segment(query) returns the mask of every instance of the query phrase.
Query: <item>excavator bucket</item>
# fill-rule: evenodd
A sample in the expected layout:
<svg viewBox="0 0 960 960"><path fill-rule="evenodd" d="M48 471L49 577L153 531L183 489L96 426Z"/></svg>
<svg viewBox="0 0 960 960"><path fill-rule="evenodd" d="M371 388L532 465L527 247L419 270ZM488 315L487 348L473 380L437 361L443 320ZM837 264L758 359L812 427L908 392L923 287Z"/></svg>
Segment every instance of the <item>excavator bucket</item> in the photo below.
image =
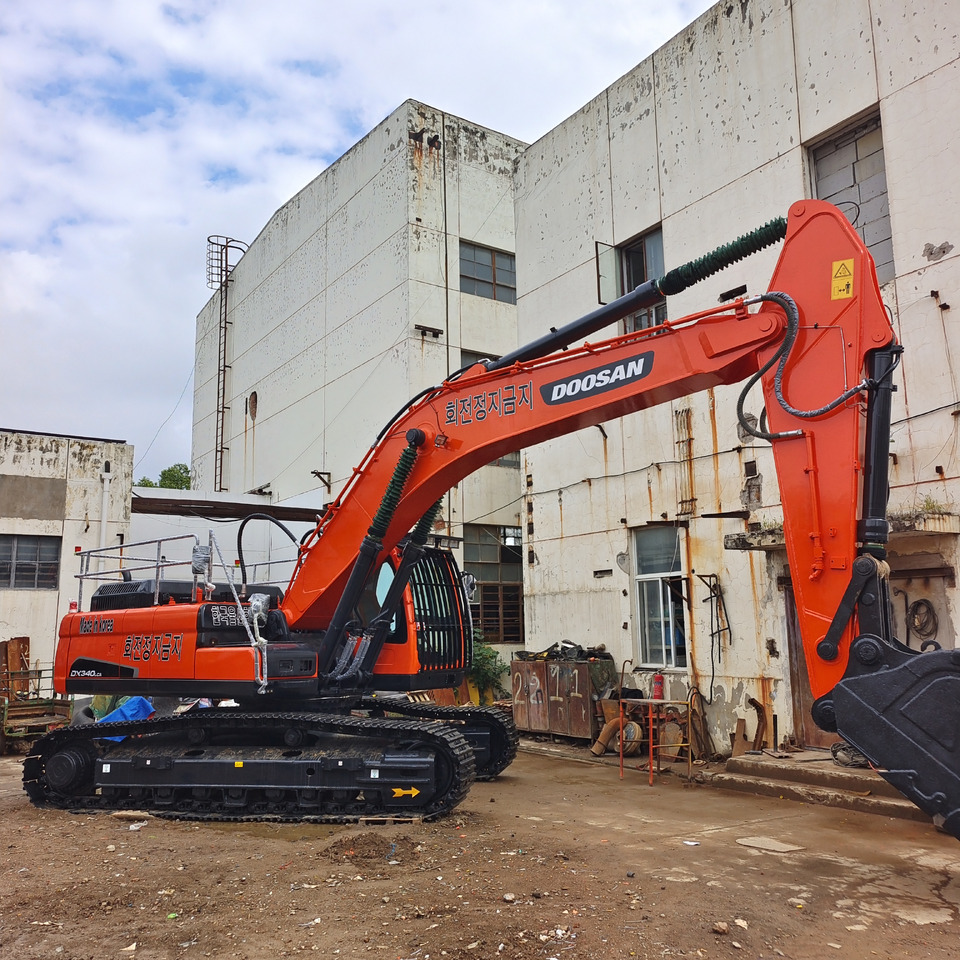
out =
<svg viewBox="0 0 960 960"><path fill-rule="evenodd" d="M879 774L930 816L940 828L960 839L960 650L918 652L902 648L898 649L871 636L861 636L852 647L848 674L831 692L839 734L871 760Z"/></svg>

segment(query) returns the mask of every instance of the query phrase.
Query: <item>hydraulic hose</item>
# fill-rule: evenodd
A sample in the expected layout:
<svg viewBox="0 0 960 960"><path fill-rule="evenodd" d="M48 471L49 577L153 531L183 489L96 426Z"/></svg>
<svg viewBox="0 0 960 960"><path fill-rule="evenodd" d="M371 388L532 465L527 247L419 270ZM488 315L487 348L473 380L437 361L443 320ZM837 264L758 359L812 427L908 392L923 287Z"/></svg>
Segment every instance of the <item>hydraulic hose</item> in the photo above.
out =
<svg viewBox="0 0 960 960"><path fill-rule="evenodd" d="M722 246L702 257L672 270L660 279L651 279L621 297L562 327L486 365L488 370L502 369L515 363L548 355L642 309L653 305L666 296L678 293L695 283L785 237L786 233L786 219L778 218L730 243Z"/></svg>
<svg viewBox="0 0 960 960"><path fill-rule="evenodd" d="M424 514L403 547L402 557L379 611L366 627L352 657L348 656L350 650L349 645L345 648L335 668L331 673L330 680L341 683L348 682L365 670L371 670L381 650L394 619L401 607L403 595L415 565L423 553L423 548L442 506L441 498Z"/></svg>
<svg viewBox="0 0 960 960"><path fill-rule="evenodd" d="M407 435L408 445L402 452L376 514L368 531L369 536L382 540L386 533L400 500L404 486L413 468L418 450L425 438L421 430L410 430Z"/></svg>
<svg viewBox="0 0 960 960"><path fill-rule="evenodd" d="M732 241L699 258L670 271L656 282L657 287L663 296L673 295L762 249L785 238L787 226L787 220L781 217L772 220L761 227Z"/></svg>
<svg viewBox="0 0 960 960"><path fill-rule="evenodd" d="M327 670L343 640L357 605L382 547L382 540L386 534L400 501L404 487L412 471L417 455L418 449L425 441L424 432L418 429L411 429L406 436L408 444L401 453L378 510L358 549L358 553L345 587L332 616L325 635L318 666L321 673ZM346 658L341 656L341 662L337 664L335 672L342 672L346 667Z"/></svg>
<svg viewBox="0 0 960 960"><path fill-rule="evenodd" d="M266 520L274 524L282 530L294 544L298 543L297 539L290 529L273 516L261 513L254 513L246 516L241 522L237 531L237 549L240 571L242 588L241 593L245 595L247 583L246 568L242 546L242 538L244 529L249 521L256 519Z"/></svg>
<svg viewBox="0 0 960 960"><path fill-rule="evenodd" d="M748 393L764 374L776 363L777 367L774 377L774 393L780 407L796 419L813 419L824 416L856 395L873 388L888 377L899 361L899 351L894 352L888 363L888 368L879 376L865 378L844 391L827 404L812 410L800 410L789 404L783 392L783 380L785 369L798 334L800 324L799 311L793 298L782 292L772 291L746 302L774 302L783 309L787 320L787 327L783 340L777 350L761 368L747 380L737 402L737 418L742 428L754 437L768 441L801 435L802 431L796 430L772 434L763 429L763 422L758 429L748 422L744 414L744 406Z"/></svg>

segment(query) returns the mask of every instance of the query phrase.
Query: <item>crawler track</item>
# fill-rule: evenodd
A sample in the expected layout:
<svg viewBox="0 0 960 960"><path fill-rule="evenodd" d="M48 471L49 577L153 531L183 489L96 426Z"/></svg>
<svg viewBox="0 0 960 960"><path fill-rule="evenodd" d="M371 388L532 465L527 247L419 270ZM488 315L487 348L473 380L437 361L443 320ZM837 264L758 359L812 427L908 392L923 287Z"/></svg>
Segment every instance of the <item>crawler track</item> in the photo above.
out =
<svg viewBox="0 0 960 960"><path fill-rule="evenodd" d="M23 787L33 803L68 809L140 809L168 818L224 821L267 820L321 822L350 822L372 817L440 817L454 808L466 795L475 777L474 749L455 725L429 721L308 713L268 714L218 710L202 710L173 717L62 728L40 739L24 762Z"/></svg>
<svg viewBox="0 0 960 960"><path fill-rule="evenodd" d="M367 697L362 700L362 708L375 712L397 713L426 720L457 723L474 748L476 756L476 779L484 781L494 779L508 767L516 757L519 745L519 735L512 716L497 708L484 706L446 706L408 701L400 698Z"/></svg>

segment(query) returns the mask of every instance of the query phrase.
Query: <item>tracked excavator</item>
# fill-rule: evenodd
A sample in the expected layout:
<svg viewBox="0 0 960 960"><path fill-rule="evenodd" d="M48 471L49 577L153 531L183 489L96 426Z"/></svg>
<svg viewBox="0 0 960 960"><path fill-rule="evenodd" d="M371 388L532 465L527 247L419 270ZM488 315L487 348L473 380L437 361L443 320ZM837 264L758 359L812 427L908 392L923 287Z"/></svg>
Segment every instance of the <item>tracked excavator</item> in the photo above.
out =
<svg viewBox="0 0 960 960"><path fill-rule="evenodd" d="M303 542L287 589L211 582L209 554L198 544L190 580L118 579L99 585L88 606L63 618L55 660L55 686L60 693L229 698L235 707L63 728L42 738L24 764L24 788L34 802L68 808L135 808L183 818L349 820L369 816L440 816L460 802L477 776L496 777L518 748L515 727L493 708L447 708L411 703L406 692L458 685L470 663L472 634L468 594L452 554L429 544L441 497L471 472L508 452L722 384L745 383L736 411L744 430L771 445L781 492L785 540L818 725L851 742L898 789L955 836L960 836L958 704L960 697L960 653L935 647L917 653L893 637L885 557L891 398L901 351L880 295L872 258L842 212L822 201L794 203L789 214L497 360L471 364L411 400L386 425L339 495ZM594 341L590 336L761 248L784 240L768 291L644 329ZM758 422L743 414L747 392L759 382L766 412Z"/></svg>

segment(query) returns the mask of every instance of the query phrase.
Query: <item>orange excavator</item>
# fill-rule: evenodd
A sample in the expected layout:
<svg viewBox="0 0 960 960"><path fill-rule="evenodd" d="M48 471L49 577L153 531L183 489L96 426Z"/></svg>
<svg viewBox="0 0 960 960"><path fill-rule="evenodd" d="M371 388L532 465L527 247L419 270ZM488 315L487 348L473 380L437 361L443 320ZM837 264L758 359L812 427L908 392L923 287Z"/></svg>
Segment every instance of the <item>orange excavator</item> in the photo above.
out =
<svg viewBox="0 0 960 960"><path fill-rule="evenodd" d="M314 531L303 542L287 589L212 582L210 548L196 547L191 580L116 579L100 585L84 609L63 618L56 655L55 686L62 693L229 698L236 706L64 728L42 738L24 764L24 787L34 802L71 808L138 808L174 817L342 820L388 815L439 816L456 806L477 776L494 777L510 763L517 749L516 729L495 707L456 708L411 702L403 693L458 685L470 663L472 636L468 592L452 554L429 543L443 494L474 470L511 451L712 387L746 381L736 410L743 428L772 446L781 491L785 539L812 691L814 720L860 749L891 783L956 836L960 836L960 794L956 705L960 699L960 657L948 650L913 651L893 637L885 558L891 394L901 352L880 296L872 259L846 218L830 204L808 199L792 205L789 215L666 275L498 360L471 364L418 395L390 420ZM646 329L590 343L585 338L755 251L785 239L768 291ZM743 415L745 396L759 381L766 408L759 423Z"/></svg>

